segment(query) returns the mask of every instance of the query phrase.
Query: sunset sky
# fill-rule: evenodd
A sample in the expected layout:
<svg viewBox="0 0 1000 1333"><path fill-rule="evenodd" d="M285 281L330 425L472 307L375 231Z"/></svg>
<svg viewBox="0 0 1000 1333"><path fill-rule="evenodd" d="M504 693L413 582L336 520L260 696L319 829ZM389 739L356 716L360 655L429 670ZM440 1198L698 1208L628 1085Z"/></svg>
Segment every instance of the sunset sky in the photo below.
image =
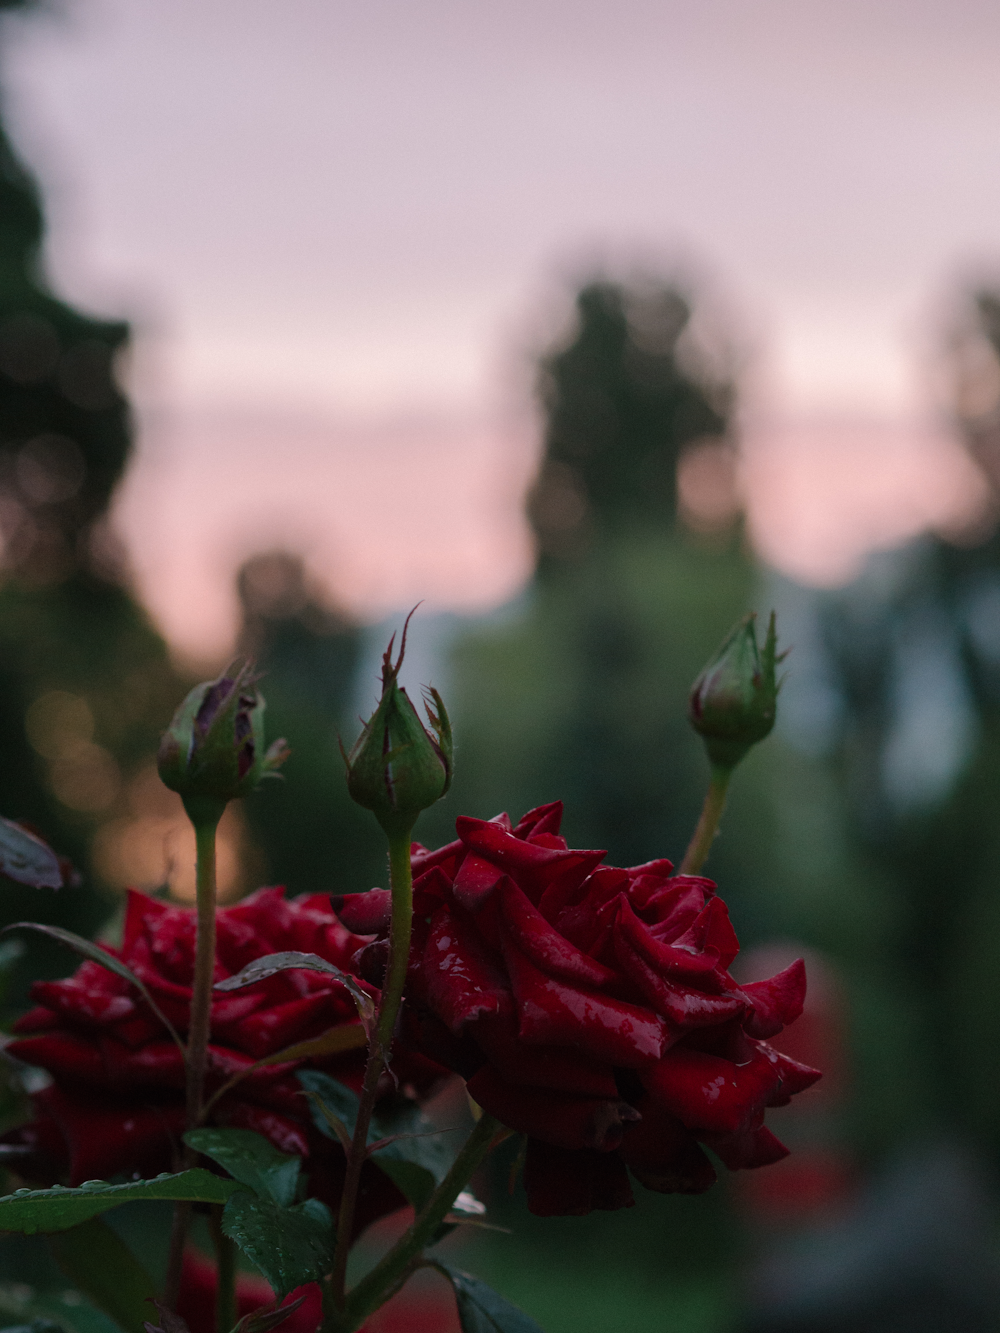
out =
<svg viewBox="0 0 1000 1333"><path fill-rule="evenodd" d="M296 541L340 595L372 616L426 594L434 604L484 607L514 593L530 561L516 506L533 461L527 359L557 328L573 280L598 266L678 271L705 293L705 311L747 350L746 428L752 513L767 557L805 578L843 578L860 547L899 537L972 502L974 485L940 426L928 362L951 295L974 275L997 273L1000 253L1000 7L982 0L509 0L484 5L465 0L65 0L62 14L7 21L4 72L16 142L44 183L50 223L49 272L61 293L93 309L130 317L138 336L131 387L144 431L119 513L145 594L175 643L187 651L222 652L234 624L230 577L236 560L265 544ZM415 512L415 501L434 507L426 460L450 478L453 522ZM386 511L394 516L394 550L384 542Z"/></svg>

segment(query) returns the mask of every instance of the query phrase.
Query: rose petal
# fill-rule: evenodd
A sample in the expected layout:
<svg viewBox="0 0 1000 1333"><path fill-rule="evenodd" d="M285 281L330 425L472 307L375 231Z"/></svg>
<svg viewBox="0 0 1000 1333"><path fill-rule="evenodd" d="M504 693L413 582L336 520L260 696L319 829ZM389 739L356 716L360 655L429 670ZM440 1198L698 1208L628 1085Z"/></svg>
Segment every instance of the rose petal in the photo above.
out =
<svg viewBox="0 0 1000 1333"><path fill-rule="evenodd" d="M467 1083L468 1093L478 1105L509 1127L559 1147L570 1149L592 1148L606 1153L620 1146L626 1125L638 1120L640 1115L632 1106L618 1098L614 1100L578 1097L508 1083L489 1065L485 1065Z"/></svg>
<svg viewBox="0 0 1000 1333"><path fill-rule="evenodd" d="M549 833L559 835L564 807L561 800L533 808L524 815L513 830L515 836L524 839L533 834Z"/></svg>
<svg viewBox="0 0 1000 1333"><path fill-rule="evenodd" d="M662 1107L691 1129L732 1134L744 1129L754 1116L759 1114L779 1085L780 1077L773 1061L762 1051L757 1051L753 1059L742 1065L680 1045L671 1048L660 1063L640 1074L645 1086Z"/></svg>
<svg viewBox="0 0 1000 1333"><path fill-rule="evenodd" d="M512 999L499 967L488 955L471 924L465 922L447 906L443 906L434 914L423 953L423 984L429 1005L454 1033L458 1034L468 1022L485 1013L499 1013L512 1010Z"/></svg>
<svg viewBox="0 0 1000 1333"><path fill-rule="evenodd" d="M789 1151L766 1126L761 1125L742 1134L732 1136L703 1134L699 1136L723 1162L729 1170L750 1169L771 1165L789 1155Z"/></svg>
<svg viewBox="0 0 1000 1333"><path fill-rule="evenodd" d="M798 959L781 972L768 979L744 985L741 989L750 1002L751 1007L744 1021L745 1029L751 1037L767 1039L777 1034L801 1015L806 995L806 976L804 960Z"/></svg>
<svg viewBox="0 0 1000 1333"><path fill-rule="evenodd" d="M629 1127L620 1150L621 1156L635 1177L647 1188L660 1193L702 1193L715 1182L716 1173L694 1137L678 1120L663 1109L654 1098L648 1095L639 1100L636 1108L641 1114L641 1122Z"/></svg>
<svg viewBox="0 0 1000 1333"><path fill-rule="evenodd" d="M583 1216L594 1210L614 1210L635 1205L625 1166L618 1154L597 1152L592 1150L574 1151L559 1148L529 1137L524 1168L524 1180L529 1210L537 1216Z"/></svg>
<svg viewBox="0 0 1000 1333"><path fill-rule="evenodd" d="M505 877L499 887L500 912L503 925L520 951L549 976L599 989L617 979L615 971L592 959L554 929L510 878Z"/></svg>
<svg viewBox="0 0 1000 1333"><path fill-rule="evenodd" d="M587 1059L583 1054L569 1048L528 1046L519 1039L517 1018L512 1014L482 1016L470 1030L490 1062L509 1083L529 1085L587 1097L615 1099L618 1094L612 1068Z"/></svg>
<svg viewBox="0 0 1000 1333"><path fill-rule="evenodd" d="M637 988L653 1009L668 1021L676 1033L724 1022L743 1012L745 1003L740 996L707 994L695 989L669 981L656 971L633 945L625 932L617 922L614 937L615 953L624 974Z"/></svg>
<svg viewBox="0 0 1000 1333"><path fill-rule="evenodd" d="M640 1068L660 1058L668 1040L668 1030L663 1020L647 1009L595 993L590 993L545 976L508 941L504 951L520 1019L519 1034L522 1040L535 1044L572 1046L594 1059L629 1068Z"/></svg>
<svg viewBox="0 0 1000 1333"><path fill-rule="evenodd" d="M715 951L718 956L720 969L727 969L739 952L738 940L730 922L727 906L717 897L712 897L687 931L672 942L672 947L679 949L688 949L695 953Z"/></svg>
<svg viewBox="0 0 1000 1333"><path fill-rule="evenodd" d="M334 911L344 926L353 933L364 935L381 934L389 929L392 897L390 890L373 889L367 892L331 896L330 901Z"/></svg>
<svg viewBox="0 0 1000 1333"><path fill-rule="evenodd" d="M625 900L620 903L617 926L624 938L656 972L670 980L690 980L697 989L717 994L724 989L724 981L717 974L718 954L710 948L702 952L689 952L686 948L664 944L653 936L650 930L635 914Z"/></svg>

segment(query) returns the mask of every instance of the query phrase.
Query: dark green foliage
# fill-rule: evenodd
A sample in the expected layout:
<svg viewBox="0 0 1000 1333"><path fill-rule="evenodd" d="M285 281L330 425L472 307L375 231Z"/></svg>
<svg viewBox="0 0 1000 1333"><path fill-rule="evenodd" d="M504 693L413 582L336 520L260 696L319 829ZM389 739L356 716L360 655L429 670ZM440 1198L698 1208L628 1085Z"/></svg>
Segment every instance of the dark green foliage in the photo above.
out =
<svg viewBox="0 0 1000 1333"><path fill-rule="evenodd" d="M152 1179L114 1185L101 1181L88 1182L77 1188L58 1186L43 1190L21 1189L0 1198L0 1231L15 1231L27 1234L62 1231L77 1226L121 1204L154 1199L176 1201L181 1200L222 1204L240 1187L199 1167L176 1174L164 1174Z"/></svg>
<svg viewBox="0 0 1000 1333"><path fill-rule="evenodd" d="M298 1285L319 1280L330 1268L333 1246L333 1222L327 1206L314 1198L295 1205L301 1160L279 1152L263 1136L247 1130L206 1128L187 1132L185 1143L213 1159L247 1189L231 1191L222 1214L222 1230L261 1271L281 1299Z"/></svg>
<svg viewBox="0 0 1000 1333"><path fill-rule="evenodd" d="M403 1098L381 1105L372 1118L368 1138L370 1146L384 1139L392 1139L373 1154L372 1160L393 1182L418 1212L424 1206L436 1186L444 1179L461 1144L461 1134L438 1130L415 1104ZM313 1100L317 1098L343 1125L349 1136L353 1135L358 1106L357 1096L348 1088L318 1071L302 1071L297 1077L304 1088L312 1094L313 1120L319 1130L330 1138L339 1137L320 1107Z"/></svg>
<svg viewBox="0 0 1000 1333"><path fill-rule="evenodd" d="M111 1317L127 1333L142 1333L152 1308L149 1302L158 1294L152 1279L124 1241L100 1218L93 1218L81 1225L52 1235L50 1242L56 1262L78 1290L85 1294L96 1307Z"/></svg>
<svg viewBox="0 0 1000 1333"><path fill-rule="evenodd" d="M280 1299L300 1285L320 1280L329 1270L332 1260L334 1232L332 1220L327 1206L315 1198L293 1207L281 1207L272 1198L259 1196L243 1191L232 1196L223 1211L222 1226L224 1234L234 1241L250 1261L256 1265Z"/></svg>
<svg viewBox="0 0 1000 1333"><path fill-rule="evenodd" d="M454 1290L462 1333L542 1333L540 1326L522 1311L497 1293L485 1283L469 1274L436 1262L434 1267L448 1279Z"/></svg>

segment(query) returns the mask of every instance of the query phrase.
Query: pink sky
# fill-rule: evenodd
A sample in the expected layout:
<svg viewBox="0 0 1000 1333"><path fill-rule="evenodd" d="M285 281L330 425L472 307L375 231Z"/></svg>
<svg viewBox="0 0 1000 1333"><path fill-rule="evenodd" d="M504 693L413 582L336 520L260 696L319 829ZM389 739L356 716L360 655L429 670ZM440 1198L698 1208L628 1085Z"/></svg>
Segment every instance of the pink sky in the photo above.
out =
<svg viewBox="0 0 1000 1333"><path fill-rule="evenodd" d="M144 593L173 642L186 652L224 652L233 628L232 571L243 554L278 541L298 545L337 592L371 617L425 595L433 604L482 608L515 592L530 560L517 502L532 467L524 365L549 335L574 278L598 263L679 269L692 276L753 356L745 435L747 501L760 550L789 573L823 582L850 574L863 550L945 521L974 502L974 482L940 427L922 372L944 297L965 274L994 270L1000 229L1000 9L986 0L615 0L420 0L282 0L173 0L168 6L121 0L67 0L66 16L14 21L3 57L14 134L46 188L52 280L70 300L133 319L138 344L131 390L142 426L137 463L118 507ZM435 474L449 477L449 504L436 499Z"/></svg>

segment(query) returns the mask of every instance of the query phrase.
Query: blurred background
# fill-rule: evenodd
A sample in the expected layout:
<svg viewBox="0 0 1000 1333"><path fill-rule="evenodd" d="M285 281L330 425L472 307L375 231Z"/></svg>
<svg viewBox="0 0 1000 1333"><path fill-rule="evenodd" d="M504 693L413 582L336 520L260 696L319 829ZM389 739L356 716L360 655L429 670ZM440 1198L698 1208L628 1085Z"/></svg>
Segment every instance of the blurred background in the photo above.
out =
<svg viewBox="0 0 1000 1333"><path fill-rule="evenodd" d="M702 799L707 765L684 719L689 682L740 613L774 606L790 656L777 731L742 767L708 870L720 883L745 950L745 980L807 955L810 1005L784 1046L829 1072L774 1123L793 1156L694 1199L645 1195L631 1212L539 1224L498 1174L480 1186L510 1234L466 1244L462 1257L554 1333L976 1332L1000 1327L997 1215L1000 1069L1000 12L984 0L703 0L503 0L499 4L226 0L74 0L35 6L7 0L0 23L0 811L33 824L81 869L83 886L57 897L4 884L0 917L56 920L77 930L111 929L124 886L193 896L193 855L177 800L159 784L152 761L159 733L185 689L240 651L261 662L271 730L292 742L287 779L226 816L221 880L228 899L268 881L298 892L357 891L385 881L378 830L347 801L336 742L374 702L380 650L418 599L404 678L438 685L452 709L460 749L454 791L417 829L427 844L448 839L457 812L487 816L563 797L570 843L605 848L614 864L682 854ZM10 980L15 1003L29 973L66 971L65 955L25 954ZM451 1329L446 1303L427 1327Z"/></svg>

